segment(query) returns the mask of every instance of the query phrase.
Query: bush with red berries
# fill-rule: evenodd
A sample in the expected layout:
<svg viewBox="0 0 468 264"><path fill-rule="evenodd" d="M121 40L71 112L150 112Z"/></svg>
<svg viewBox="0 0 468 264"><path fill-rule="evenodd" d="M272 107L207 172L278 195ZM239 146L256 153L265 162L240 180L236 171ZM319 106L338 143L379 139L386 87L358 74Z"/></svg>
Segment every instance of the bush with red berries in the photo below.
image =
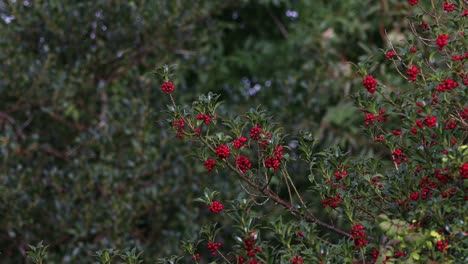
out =
<svg viewBox="0 0 468 264"><path fill-rule="evenodd" d="M404 43L390 43L384 57L405 82L395 87L392 81L379 80L378 66L372 61L356 64L356 71L363 75L361 83L365 90L358 89L354 96L356 105L365 115L362 126L369 138L387 150L388 156L370 159L349 156L337 147L322 150L317 148L313 134L307 131L293 138L284 136L284 129L271 122L272 117L258 109L253 109L237 118L216 115L219 96L211 93L202 96L193 104L212 116L218 116L219 122L210 130L198 132L199 122L207 120L194 109L183 109L175 103L170 93L169 114L177 124L185 123L183 139L195 143L199 157L209 171L223 174L227 177L237 177L245 193L238 199L231 199L222 217L232 218L236 225L222 228L217 217L204 228L199 238L185 244L191 249L205 239L212 254L200 256L209 260L215 258L228 263L342 263L386 263L400 261L411 263L460 263L467 260L466 224L468 163L468 111L467 68L464 56L468 42L465 36L468 23L463 6L448 2L428 8L417 1L408 1L415 14L409 18L410 33ZM256 207L266 206L270 202L277 212L262 217L270 217L271 226L257 225ZM205 198L197 199L207 204L215 215L225 208L213 197L222 194L205 190ZM233 248L221 248L216 235L223 229L229 229L235 242ZM318 199L334 221L319 218L309 199ZM308 172L303 175L290 175L287 168L298 162L308 163ZM296 182L299 176L308 178L313 197L300 192ZM187 252L197 263L199 254L192 250ZM181 125L174 130L180 139ZM421 32L415 25L425 25Z"/></svg>

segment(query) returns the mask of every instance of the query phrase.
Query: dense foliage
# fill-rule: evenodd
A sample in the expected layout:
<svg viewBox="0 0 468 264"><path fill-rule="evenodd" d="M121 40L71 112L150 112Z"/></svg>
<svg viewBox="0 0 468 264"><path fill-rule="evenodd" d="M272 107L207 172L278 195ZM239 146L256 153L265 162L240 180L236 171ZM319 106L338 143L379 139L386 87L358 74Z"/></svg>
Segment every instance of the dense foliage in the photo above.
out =
<svg viewBox="0 0 468 264"><path fill-rule="evenodd" d="M332 144L339 144L342 150L356 155L390 157L387 147L375 145L361 133L362 115L358 108L353 108L349 96L353 87L361 86L360 76L355 75L348 61L357 62L365 54L378 54L388 39L395 40L404 35L405 15L413 11L407 1L289 1L273 0L251 1L10 1L0 1L1 34L0 75L0 157L2 161L0 175L0 262L17 263L26 258L27 244L36 245L30 252L31 260L40 260L45 253L41 240L49 246L48 263L82 263L94 258L104 263L120 253L127 262L140 258L153 261L159 257L183 252L179 249L181 239L193 237L202 226L212 223L214 212L220 212L221 205L213 202L215 192L206 191L205 201L211 205L211 211L202 203L194 203L206 186L219 191L225 200L234 199L233 209L251 208L252 224L265 227L271 219L277 219L269 238L267 231L261 241L273 240L273 234L284 234L283 239L292 239L290 232L299 228L303 234L323 235L328 233L305 222L295 222L272 204L252 207L252 201L235 179L215 170L208 175L199 155L194 157L193 145L180 140L166 128L166 115L160 112L169 101L159 89L160 81L150 73L153 66L171 63L178 65L170 78L175 84L174 98L179 102L186 102L210 91L220 94L225 103L216 109L221 121L225 121L259 103L285 128L282 133L295 135L288 138L265 129L272 119L262 119L262 130L271 132L275 143L288 142L283 157L271 156L271 170L275 171L275 159L298 158L296 135L307 128L312 134L303 134L303 140L316 139L314 152ZM333 198L335 190L309 192L309 162L306 155L303 163L291 162L287 167L297 188L318 219L333 219L339 227L348 230L351 223L328 209L321 209L324 200ZM373 75L379 73L381 82L397 86L406 82L395 72L389 71L391 64L383 64L384 56L381 52L370 65ZM232 226L237 218L219 217L220 224L229 227L220 231L225 249L235 245ZM326 165L336 157L342 164L347 157L336 156L340 151L320 152ZM288 195L287 188L271 179L281 196ZM210 238L216 229L206 227L203 233ZM269 117L257 111L251 113L251 118ZM463 0L456 5L457 15L463 10ZM458 159L448 157L455 167L461 155L454 154ZM205 99L199 102L202 108L213 102ZM328 237L334 241L339 241L339 233ZM452 50L462 51L465 42ZM370 105L363 105L370 112L376 110ZM220 138L218 143L229 142L228 138ZM315 241L311 241L318 251L322 250ZM296 244L294 253L304 249ZM436 22L431 20L429 26L436 28ZM282 240L270 245L280 247ZM328 196L318 199L317 192ZM461 137L455 152L465 139ZM452 111L460 111L454 103Z"/></svg>

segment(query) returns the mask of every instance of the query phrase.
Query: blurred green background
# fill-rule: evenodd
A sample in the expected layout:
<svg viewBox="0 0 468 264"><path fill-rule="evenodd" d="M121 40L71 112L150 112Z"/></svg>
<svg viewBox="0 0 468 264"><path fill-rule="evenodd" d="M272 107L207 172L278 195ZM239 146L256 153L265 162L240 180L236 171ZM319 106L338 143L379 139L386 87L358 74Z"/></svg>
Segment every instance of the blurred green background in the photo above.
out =
<svg viewBox="0 0 468 264"><path fill-rule="evenodd" d="M153 261L159 257L180 253L179 241L192 236L210 217L205 205L193 202L207 185L222 192L224 198L236 197L241 191L227 176L207 173L202 163L191 157L190 145L178 139L168 127L164 112L168 100L160 90L161 80L151 73L156 66L177 63L175 100L188 105L200 94L210 91L221 94L225 103L219 113L224 116L234 116L260 104L293 136L306 129L314 132L322 145L340 144L346 151L369 156L379 151L361 133L363 116L348 97L354 90L361 89L360 78L349 63L373 53L384 54L379 49L386 46L385 31L398 36L407 7L406 1L386 0L302 0L293 1L271 0L227 0L223 1L179 0L132 1L114 0L79 1L69 0L0 0L0 263L23 263L26 245L43 241L50 246L50 263L87 263L99 249L111 248L144 250L144 259ZM303 168L295 167L298 182L306 181L306 175L300 176Z"/></svg>

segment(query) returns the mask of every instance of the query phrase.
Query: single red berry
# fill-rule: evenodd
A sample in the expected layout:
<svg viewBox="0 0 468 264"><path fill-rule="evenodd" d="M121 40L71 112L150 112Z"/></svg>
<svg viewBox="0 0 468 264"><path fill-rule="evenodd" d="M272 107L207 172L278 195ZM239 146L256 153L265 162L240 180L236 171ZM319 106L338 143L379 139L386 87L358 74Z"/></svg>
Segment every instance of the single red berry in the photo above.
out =
<svg viewBox="0 0 468 264"><path fill-rule="evenodd" d="M402 134L402 132L398 130L394 130L392 131L393 135L398 136Z"/></svg>
<svg viewBox="0 0 468 264"><path fill-rule="evenodd" d="M419 0L408 0L408 3L413 6L414 5L418 4Z"/></svg>

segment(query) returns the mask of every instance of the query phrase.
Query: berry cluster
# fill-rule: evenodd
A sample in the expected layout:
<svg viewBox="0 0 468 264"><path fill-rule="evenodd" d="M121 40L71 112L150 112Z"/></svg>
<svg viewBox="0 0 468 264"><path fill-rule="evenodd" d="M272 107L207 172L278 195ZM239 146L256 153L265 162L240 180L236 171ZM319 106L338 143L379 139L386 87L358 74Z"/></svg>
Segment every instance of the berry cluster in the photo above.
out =
<svg viewBox="0 0 468 264"><path fill-rule="evenodd" d="M408 3L413 6L414 5L418 4L419 0L408 0Z"/></svg>
<svg viewBox="0 0 468 264"><path fill-rule="evenodd" d="M300 256L296 256L291 259L291 264L303 264L304 262L303 258L299 257Z"/></svg>
<svg viewBox="0 0 468 264"><path fill-rule="evenodd" d="M401 149L397 148L397 150L396 148L392 154L393 156L393 161L397 164L399 165L400 164L403 162L407 162L408 160L408 159Z"/></svg>
<svg viewBox="0 0 468 264"><path fill-rule="evenodd" d="M391 59L395 56L397 55L397 54L395 50L391 50L391 51L386 52L385 56L387 59Z"/></svg>
<svg viewBox="0 0 468 264"><path fill-rule="evenodd" d="M182 138L184 136L185 132L185 130L183 129L185 126L185 122L181 117L180 119L173 122L172 124L174 128L177 132L176 138Z"/></svg>
<svg viewBox="0 0 468 264"><path fill-rule="evenodd" d="M256 140L262 139L261 138L262 130L260 126L257 124L256 126L252 127L250 131L250 135L251 139Z"/></svg>
<svg viewBox="0 0 468 264"><path fill-rule="evenodd" d="M424 124L428 127L430 128L436 126L437 122L437 117L435 116L426 116L424 119Z"/></svg>
<svg viewBox="0 0 468 264"><path fill-rule="evenodd" d="M420 73L419 69L414 65L410 65L412 66L408 67L407 72L406 72L408 76L408 81L411 82L415 82L418 74Z"/></svg>
<svg viewBox="0 0 468 264"><path fill-rule="evenodd" d="M216 252L222 245L222 243L218 242L208 242L207 244L207 248L210 250L212 255L214 256L218 253Z"/></svg>
<svg viewBox="0 0 468 264"><path fill-rule="evenodd" d="M451 12L455 10L455 4L450 4L446 2L444 2L443 7L444 11Z"/></svg>
<svg viewBox="0 0 468 264"><path fill-rule="evenodd" d="M436 91L441 92L443 92L450 91L458 86L458 83L455 81L449 78L446 78L436 89Z"/></svg>
<svg viewBox="0 0 468 264"><path fill-rule="evenodd" d="M274 151L273 156L267 157L265 160L265 167L268 168L273 168L275 173L280 166L280 162L282 158L283 154L282 152L283 148L282 146L277 146Z"/></svg>
<svg viewBox="0 0 468 264"><path fill-rule="evenodd" d="M428 31L430 29L429 24L425 21L423 21L423 22L418 25L418 26L422 28L422 31Z"/></svg>
<svg viewBox="0 0 468 264"><path fill-rule="evenodd" d="M213 167L216 165L216 161L210 158L209 158L205 161L204 165L205 167L208 171L212 171Z"/></svg>
<svg viewBox="0 0 468 264"><path fill-rule="evenodd" d="M175 87L172 82L164 82L161 86L161 90L167 94L169 94L173 92L175 88Z"/></svg>
<svg viewBox="0 0 468 264"><path fill-rule="evenodd" d="M212 121L212 119L210 115L204 114L198 113L200 114L198 114L196 119L198 120L202 120L205 122L203 123L207 125L210 124Z"/></svg>
<svg viewBox="0 0 468 264"><path fill-rule="evenodd" d="M334 173L334 174L336 181L339 181L344 178L348 175L347 171L338 171Z"/></svg>
<svg viewBox="0 0 468 264"><path fill-rule="evenodd" d="M335 208L342 204L342 198L341 194L338 193L335 197L333 197L322 200L322 205L325 209L328 205L331 208Z"/></svg>
<svg viewBox="0 0 468 264"><path fill-rule="evenodd" d="M382 109L379 111L379 115L377 117L372 113L365 113L365 125L368 126L374 122L377 119L378 122L386 122L388 119L386 115L385 116L386 110L387 109ZM363 111L365 111L364 109Z"/></svg>
<svg viewBox="0 0 468 264"><path fill-rule="evenodd" d="M215 200L215 201L212 202L209 207L210 211L216 214L217 214L223 210L224 206L219 202Z"/></svg>
<svg viewBox="0 0 468 264"><path fill-rule="evenodd" d="M436 244L436 246L437 250L441 252L445 252L448 249L449 245L446 241L438 241Z"/></svg>
<svg viewBox="0 0 468 264"><path fill-rule="evenodd" d="M465 52L467 53L461 55L455 54L452 55L452 61L462 61L466 59L468 59L468 52Z"/></svg>
<svg viewBox="0 0 468 264"><path fill-rule="evenodd" d="M215 152L219 159L225 159L229 156L230 152L230 150L228 146L224 144L217 147Z"/></svg>
<svg viewBox="0 0 468 264"><path fill-rule="evenodd" d="M371 75L366 75L362 81L363 86L367 89L369 93L374 94L376 86L377 86L377 82L375 78Z"/></svg>
<svg viewBox="0 0 468 264"><path fill-rule="evenodd" d="M242 136L238 139L236 139L233 141L233 145L235 149L238 149L242 147L247 147L246 141L247 143L247 138L246 138Z"/></svg>
<svg viewBox="0 0 468 264"><path fill-rule="evenodd" d="M450 37L450 36L446 34L443 34L439 36L438 37L436 41L436 45L437 44L439 50L441 50L448 44L448 40Z"/></svg>
<svg viewBox="0 0 468 264"><path fill-rule="evenodd" d="M193 259L191 260L198 261L201 259L201 258L199 253L194 254L191 258Z"/></svg>
<svg viewBox="0 0 468 264"><path fill-rule="evenodd" d="M464 162L462 166L459 168L459 172L461 179L468 179L468 162Z"/></svg>
<svg viewBox="0 0 468 264"><path fill-rule="evenodd" d="M354 244L357 248L366 246L368 242L367 241L366 237L366 233L364 230L364 226L361 224L357 223L352 227L351 231L351 235L354 241Z"/></svg>
<svg viewBox="0 0 468 264"><path fill-rule="evenodd" d="M247 157L240 155L236 158L236 164L239 169L242 173L244 173L249 169L253 166L252 165Z"/></svg>

